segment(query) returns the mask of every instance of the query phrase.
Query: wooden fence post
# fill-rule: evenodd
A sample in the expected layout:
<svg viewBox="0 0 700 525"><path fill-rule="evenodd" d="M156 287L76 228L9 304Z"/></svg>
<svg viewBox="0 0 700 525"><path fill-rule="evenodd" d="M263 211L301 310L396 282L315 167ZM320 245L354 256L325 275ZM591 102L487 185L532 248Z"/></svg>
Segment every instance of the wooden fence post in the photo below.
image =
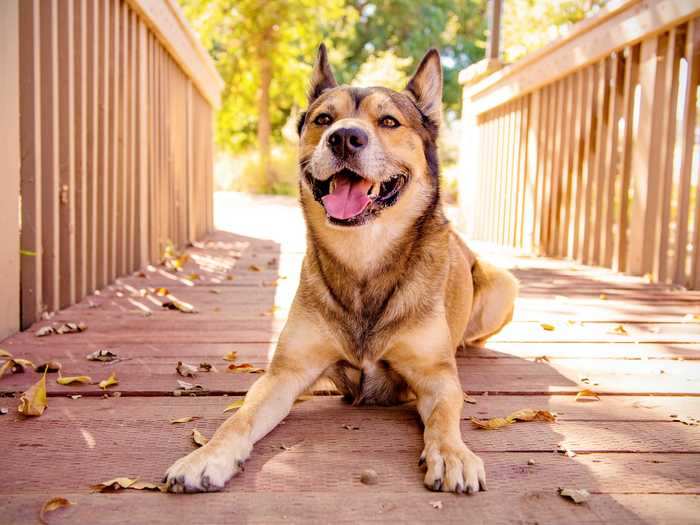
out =
<svg viewBox="0 0 700 525"><path fill-rule="evenodd" d="M19 0L11 0L3 3L3 13L0 17L0 69L3 73L3 80L0 86L0 159L0 170L3 182L3 190L0 194L0 270L0 339L17 331L19 327L20 276L19 201L21 160L20 155L19 64Z"/></svg>

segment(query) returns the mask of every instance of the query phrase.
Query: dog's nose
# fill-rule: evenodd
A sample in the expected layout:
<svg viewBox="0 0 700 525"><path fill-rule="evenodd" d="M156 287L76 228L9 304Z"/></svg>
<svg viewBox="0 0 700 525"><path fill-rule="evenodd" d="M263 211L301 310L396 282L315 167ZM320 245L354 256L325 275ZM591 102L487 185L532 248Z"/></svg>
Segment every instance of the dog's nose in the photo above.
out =
<svg viewBox="0 0 700 525"><path fill-rule="evenodd" d="M335 155L340 158L345 158L353 154L358 152L366 146L368 142L368 135L360 128L352 127L354 128L340 128L334 131L328 138L328 145Z"/></svg>

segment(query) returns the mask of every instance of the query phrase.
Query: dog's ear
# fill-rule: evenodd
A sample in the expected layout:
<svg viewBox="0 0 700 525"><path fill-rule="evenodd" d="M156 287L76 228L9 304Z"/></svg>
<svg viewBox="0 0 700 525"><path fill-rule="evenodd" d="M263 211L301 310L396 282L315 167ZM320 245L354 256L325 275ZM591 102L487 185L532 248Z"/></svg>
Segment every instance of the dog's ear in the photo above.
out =
<svg viewBox="0 0 700 525"><path fill-rule="evenodd" d="M310 104L326 90L337 86L337 83L329 64L326 47L323 42L319 47L313 70L308 93L308 100Z"/></svg>
<svg viewBox="0 0 700 525"><path fill-rule="evenodd" d="M422 113L428 117L437 125L441 122L442 114L442 90L443 86L442 69L439 52L433 48L428 51L421 61L416 71L407 84L405 88L415 100Z"/></svg>

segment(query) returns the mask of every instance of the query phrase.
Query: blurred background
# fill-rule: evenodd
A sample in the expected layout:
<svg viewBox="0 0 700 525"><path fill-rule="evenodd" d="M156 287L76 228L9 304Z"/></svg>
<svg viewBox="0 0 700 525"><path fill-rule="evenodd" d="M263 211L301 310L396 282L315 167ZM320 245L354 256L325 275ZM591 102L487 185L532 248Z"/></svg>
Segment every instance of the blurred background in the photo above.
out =
<svg viewBox="0 0 700 525"><path fill-rule="evenodd" d="M487 0L436 0L429 2L409 0L179 0L186 15L212 57L225 83L221 106L216 119L216 137L215 190L292 195L297 193L296 118L305 106L307 85L317 45L323 41L329 48L330 59L338 82L355 85L380 85L400 90L427 49L436 46L440 51L444 69L444 122L440 147L444 193L448 201L456 199L456 171L461 97L458 75L461 70L484 58L487 35ZM566 33L572 24L597 12L608 0L504 0L501 41L502 61L512 62Z"/></svg>

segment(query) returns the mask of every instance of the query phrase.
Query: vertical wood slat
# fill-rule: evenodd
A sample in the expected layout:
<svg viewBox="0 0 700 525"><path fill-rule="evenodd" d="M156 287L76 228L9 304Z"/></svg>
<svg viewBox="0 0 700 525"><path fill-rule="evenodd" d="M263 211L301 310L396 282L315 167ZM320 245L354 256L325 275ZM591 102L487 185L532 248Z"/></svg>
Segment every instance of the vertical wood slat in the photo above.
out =
<svg viewBox="0 0 700 525"><path fill-rule="evenodd" d="M75 59L75 85L73 101L74 109L75 141L74 151L75 169L74 211L75 215L75 276L74 300L84 297L87 293L89 268L88 259L87 223L88 219L87 209L88 197L87 181L88 177L87 166L87 73L88 69L87 54L87 33L88 27L86 5L86 0L74 0L74 31L73 52Z"/></svg>
<svg viewBox="0 0 700 525"><path fill-rule="evenodd" d="M662 107L662 137L660 145L659 174L660 181L659 204L660 221L657 230L656 250L657 255L653 275L659 281L666 281L669 267L669 243L671 216L674 152L676 133L676 114L680 58L681 51L680 46L683 42L677 29L673 27L669 34L669 40L663 66L664 84L664 99Z"/></svg>
<svg viewBox="0 0 700 525"><path fill-rule="evenodd" d="M621 176L620 193L621 199L620 203L618 240L615 261L613 268L618 271L628 271L628 253L629 201L629 196L631 181L633 158L634 114L635 90L638 82L639 74L640 45L626 48L624 95L623 104L624 131L622 142Z"/></svg>
<svg viewBox="0 0 700 525"><path fill-rule="evenodd" d="M19 2L20 44L20 143L22 162L20 172L20 189L22 197L22 226L19 246L22 250L21 267L21 328L28 328L41 314L43 302L42 278L43 274L43 222L41 217L43 189L41 173L43 156L42 143L41 61L40 16L39 0Z"/></svg>
<svg viewBox="0 0 700 525"><path fill-rule="evenodd" d="M593 179L592 218L590 225L591 252L588 260L594 264L600 265L601 243L605 235L603 221L603 208L608 204L606 195L607 179L611 174L606 171L607 135L609 113L610 95L611 60L607 58L600 63L598 91L595 143L595 175Z"/></svg>
<svg viewBox="0 0 700 525"><path fill-rule="evenodd" d="M75 262L76 230L75 223L76 201L75 147L76 137L74 119L75 112L74 103L75 54L73 38L75 34L73 4L72 0L58 3L56 7L57 59L58 83L56 87L58 95L57 106L58 120L57 124L59 175L58 200L59 222L59 262L60 290L59 307L64 308L75 302L76 266Z"/></svg>
<svg viewBox="0 0 700 525"><path fill-rule="evenodd" d="M677 253L674 282L683 285L689 285L695 289L700 288L700 193L698 189L700 181L696 187L696 211L694 224L695 232L693 247L694 260L691 265L690 274L686 280L688 229L690 206L691 178L692 174L695 125L697 121L696 109L697 101L697 90L700 83L700 18L689 21L686 40L685 57L688 74L684 90L685 105L683 109L682 122L684 127L681 153L678 214L680 218L677 231L676 249Z"/></svg>
<svg viewBox="0 0 700 525"><path fill-rule="evenodd" d="M597 84L596 66L587 67L584 83L585 98L582 115L582 134L580 162L580 200L577 221L575 256L578 260L585 262L588 246L587 238L589 234L590 198L592 175L591 151L594 109L595 105L595 88Z"/></svg>
<svg viewBox="0 0 700 525"><path fill-rule="evenodd" d="M662 109L664 94L663 71L662 65L668 44L668 35L662 35L657 38L643 41L641 46L639 76L641 88L641 101L639 113L639 128L636 134L633 150L632 183L634 190L634 197L632 202L629 262L631 271L639 275L650 273L654 268L657 222L657 215L659 208L659 173L661 157L661 138L658 133L662 125Z"/></svg>

